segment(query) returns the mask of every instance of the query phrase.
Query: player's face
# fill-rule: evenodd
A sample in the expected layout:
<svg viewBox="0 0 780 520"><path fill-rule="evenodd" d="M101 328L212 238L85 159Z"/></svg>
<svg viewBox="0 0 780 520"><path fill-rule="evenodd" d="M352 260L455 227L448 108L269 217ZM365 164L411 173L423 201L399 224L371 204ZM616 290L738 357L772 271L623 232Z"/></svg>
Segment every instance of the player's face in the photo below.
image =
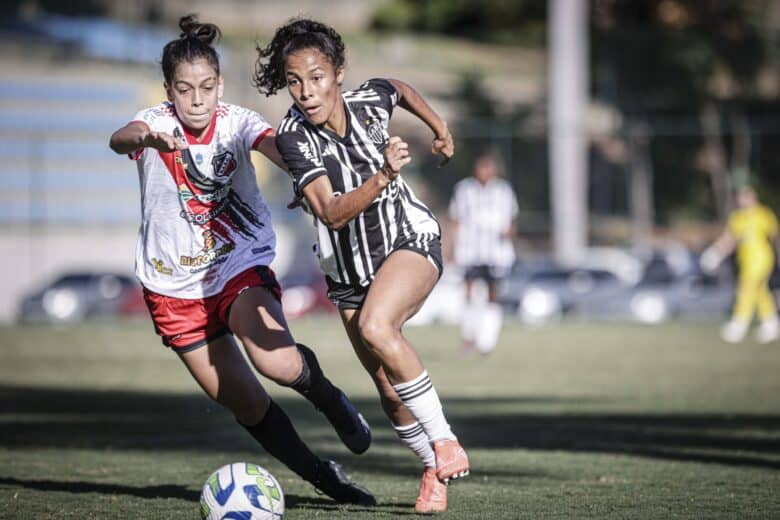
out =
<svg viewBox="0 0 780 520"><path fill-rule="evenodd" d="M326 55L316 49L303 49L287 56L285 66L288 90L293 99L295 104L306 116L311 123L317 125L324 125L335 132L340 132L340 124L343 120L343 109L340 86L344 78L344 67L336 69Z"/></svg>
<svg viewBox="0 0 780 520"><path fill-rule="evenodd" d="M183 125L194 134L198 135L208 128L223 92L223 80L205 58L189 62L182 62L177 65L170 85L165 85L168 100L174 103L177 114Z"/></svg>
<svg viewBox="0 0 780 520"><path fill-rule="evenodd" d="M497 165L493 159L488 157L485 157L478 159L475 165L474 174L475 178L480 182L484 184L494 178L498 175Z"/></svg>
<svg viewBox="0 0 780 520"><path fill-rule="evenodd" d="M750 208L756 205L758 202L757 196L755 192L752 188L743 188L738 191L737 200L738 206L741 208Z"/></svg>

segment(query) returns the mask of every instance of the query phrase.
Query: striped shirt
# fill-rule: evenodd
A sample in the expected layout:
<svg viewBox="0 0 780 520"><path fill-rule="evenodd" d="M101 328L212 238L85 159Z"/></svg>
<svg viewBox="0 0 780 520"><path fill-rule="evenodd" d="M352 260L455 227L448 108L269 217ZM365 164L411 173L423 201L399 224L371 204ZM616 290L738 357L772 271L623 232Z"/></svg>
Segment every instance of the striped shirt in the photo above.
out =
<svg viewBox="0 0 780 520"><path fill-rule="evenodd" d="M456 263L462 266L471 266L484 265L502 267L510 267L516 258L511 238L504 236L519 212L515 193L509 182L501 178L494 178L483 185L473 177L467 177L456 184L449 208L449 217L458 223L454 253Z"/></svg>
<svg viewBox="0 0 780 520"><path fill-rule="evenodd" d="M304 115L294 105L280 124L276 142L282 157L290 169L296 194L301 197L304 187L320 176L327 175L337 196L356 189L374 175L384 164L384 152L389 139L387 128L394 108L398 101L398 94L390 82L383 79L371 79L355 90L342 92L347 118L346 136L341 137L323 127L318 127L308 122ZM315 217L318 239L316 249L323 272L335 282L356 286L366 286L370 284L384 259L402 245L419 242L421 249L429 241L440 236L440 225L430 210L422 203L399 174L364 211L338 231L330 230Z"/></svg>

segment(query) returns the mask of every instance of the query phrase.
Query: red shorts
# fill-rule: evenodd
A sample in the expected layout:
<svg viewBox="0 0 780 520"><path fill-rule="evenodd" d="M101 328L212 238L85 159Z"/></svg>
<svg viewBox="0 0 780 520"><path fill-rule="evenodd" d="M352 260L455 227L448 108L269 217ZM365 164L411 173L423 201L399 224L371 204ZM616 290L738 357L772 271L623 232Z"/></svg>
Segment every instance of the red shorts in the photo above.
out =
<svg viewBox="0 0 780 520"><path fill-rule="evenodd" d="M195 299L185 299L161 295L144 288L144 298L151 315L157 334L161 336L164 344L179 353L192 351L221 336L231 332L228 325L228 319L231 306L235 300L244 290L254 287L264 287L269 290L281 301L281 289L272 270L266 266L256 266L242 272L231 279L219 294L205 298Z"/></svg>

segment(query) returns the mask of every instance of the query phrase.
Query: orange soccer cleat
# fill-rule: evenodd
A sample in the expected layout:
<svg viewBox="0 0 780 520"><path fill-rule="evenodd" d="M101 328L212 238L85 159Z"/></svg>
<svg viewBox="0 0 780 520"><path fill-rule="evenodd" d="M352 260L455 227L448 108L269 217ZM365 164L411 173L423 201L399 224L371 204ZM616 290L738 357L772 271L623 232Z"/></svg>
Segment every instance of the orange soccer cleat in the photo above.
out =
<svg viewBox="0 0 780 520"><path fill-rule="evenodd" d="M432 443L436 459L436 470L437 478L444 483L448 483L450 479L454 480L458 478L464 477L469 474L469 462L465 451L457 440L445 440L435 441Z"/></svg>
<svg viewBox="0 0 780 520"><path fill-rule="evenodd" d="M440 481L436 474L436 469L426 467L423 473L421 481L419 495L416 500L415 505L415 511L419 513L425 513L442 512L446 511L447 505L447 485Z"/></svg>

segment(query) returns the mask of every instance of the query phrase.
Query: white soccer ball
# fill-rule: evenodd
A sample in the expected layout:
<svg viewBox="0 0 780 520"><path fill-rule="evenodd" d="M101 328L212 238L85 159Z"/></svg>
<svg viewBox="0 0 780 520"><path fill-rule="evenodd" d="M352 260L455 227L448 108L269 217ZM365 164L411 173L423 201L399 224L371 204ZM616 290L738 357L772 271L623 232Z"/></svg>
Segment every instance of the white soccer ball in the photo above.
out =
<svg viewBox="0 0 780 520"><path fill-rule="evenodd" d="M277 480L265 469L255 464L242 462L222 466L209 477L203 487L200 498L201 519L206 520L277 520L283 518L285 506L283 492Z"/></svg>

